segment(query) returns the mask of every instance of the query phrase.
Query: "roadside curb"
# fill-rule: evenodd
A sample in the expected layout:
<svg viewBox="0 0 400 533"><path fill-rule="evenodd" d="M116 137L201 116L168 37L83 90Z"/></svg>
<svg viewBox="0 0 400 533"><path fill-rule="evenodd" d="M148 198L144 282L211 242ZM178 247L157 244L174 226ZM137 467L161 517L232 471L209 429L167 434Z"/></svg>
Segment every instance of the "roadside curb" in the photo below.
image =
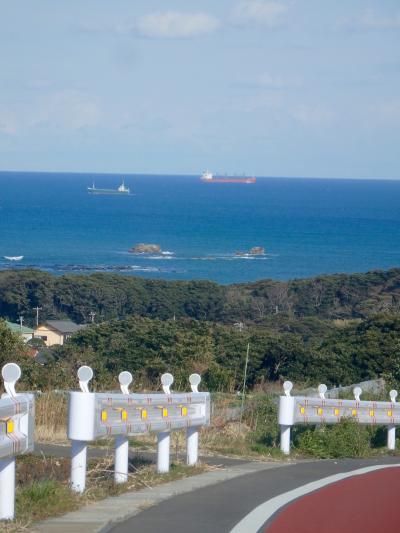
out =
<svg viewBox="0 0 400 533"><path fill-rule="evenodd" d="M60 517L46 520L37 524L33 529L37 533L108 533L116 523L123 521L134 516L146 508L153 506L169 498L208 486L223 482L241 476L259 471L296 464L293 462L258 462L254 461L224 468L155 486L154 488L128 492L120 495L107 498L86 506L76 511L68 513Z"/></svg>

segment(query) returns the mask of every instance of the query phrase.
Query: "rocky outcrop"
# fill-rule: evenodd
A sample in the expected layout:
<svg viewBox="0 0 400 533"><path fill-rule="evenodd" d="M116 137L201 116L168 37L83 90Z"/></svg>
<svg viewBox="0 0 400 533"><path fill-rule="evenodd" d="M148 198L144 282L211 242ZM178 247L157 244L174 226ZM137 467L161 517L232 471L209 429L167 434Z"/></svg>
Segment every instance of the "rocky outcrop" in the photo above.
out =
<svg viewBox="0 0 400 533"><path fill-rule="evenodd" d="M258 255L264 255L265 253L265 248L260 246L254 246L256 247L252 247L249 251L245 252L241 251L237 251L235 255L237 256L241 256Z"/></svg>
<svg viewBox="0 0 400 533"><path fill-rule="evenodd" d="M260 246L254 246L256 247L252 247L249 252L250 255L264 255L265 253L265 248Z"/></svg>
<svg viewBox="0 0 400 533"><path fill-rule="evenodd" d="M151 244L141 243L136 245L129 250L130 253L141 254L148 254L161 253L161 248L160 246L156 244Z"/></svg>

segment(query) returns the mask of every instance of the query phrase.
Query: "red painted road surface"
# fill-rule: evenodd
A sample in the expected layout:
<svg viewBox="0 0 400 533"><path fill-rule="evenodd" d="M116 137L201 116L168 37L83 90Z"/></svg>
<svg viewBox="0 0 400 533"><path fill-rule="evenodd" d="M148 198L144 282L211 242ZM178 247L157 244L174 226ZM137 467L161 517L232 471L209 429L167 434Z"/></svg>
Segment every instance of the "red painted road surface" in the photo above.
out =
<svg viewBox="0 0 400 533"><path fill-rule="evenodd" d="M356 476L337 482L296 500L283 509L266 529L266 533L357 533L400 532L400 467L379 470L366 474Z"/></svg>

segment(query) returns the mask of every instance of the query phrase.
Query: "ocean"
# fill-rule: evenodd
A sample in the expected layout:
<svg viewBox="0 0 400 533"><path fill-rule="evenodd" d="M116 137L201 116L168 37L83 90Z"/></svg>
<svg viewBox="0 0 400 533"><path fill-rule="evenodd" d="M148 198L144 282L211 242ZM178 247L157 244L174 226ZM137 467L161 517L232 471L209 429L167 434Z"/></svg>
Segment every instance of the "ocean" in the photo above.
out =
<svg viewBox="0 0 400 533"><path fill-rule="evenodd" d="M296 178L258 178L255 184L202 183L197 176L175 176L125 175L125 183L134 194L130 196L90 196L85 189L94 181L97 187L117 188L121 182L122 175L0 172L0 269L36 268L56 274L71 273L111 272L155 278L183 280L206 279L225 284L272 278L281 280L342 272L356 272L400 266L400 181L312 179ZM144 256L131 254L128 250L137 243L155 243L160 245L163 253ZM265 247L265 254L260 256L238 256L237 251L246 252L255 245ZM24 256L21 261L9 261L3 256Z"/></svg>

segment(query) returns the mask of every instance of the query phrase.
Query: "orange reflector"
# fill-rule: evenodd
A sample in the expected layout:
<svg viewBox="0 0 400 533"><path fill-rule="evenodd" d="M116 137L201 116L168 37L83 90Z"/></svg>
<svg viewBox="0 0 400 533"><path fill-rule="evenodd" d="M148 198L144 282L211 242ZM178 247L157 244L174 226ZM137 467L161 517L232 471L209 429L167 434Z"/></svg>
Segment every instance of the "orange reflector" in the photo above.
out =
<svg viewBox="0 0 400 533"><path fill-rule="evenodd" d="M340 410L337 408L335 408L334 411L335 416L339 416L340 414Z"/></svg>
<svg viewBox="0 0 400 533"><path fill-rule="evenodd" d="M352 415L353 417L357 416L357 410L353 409L352 411Z"/></svg>
<svg viewBox="0 0 400 533"><path fill-rule="evenodd" d="M143 419L147 419L148 415L148 414L146 409L142 409L141 412L141 418Z"/></svg>
<svg viewBox="0 0 400 533"><path fill-rule="evenodd" d="M167 408L163 408L162 411L162 417L168 417L168 410Z"/></svg>
<svg viewBox="0 0 400 533"><path fill-rule="evenodd" d="M370 416L373 417L374 417L375 413L374 410L370 410L369 413Z"/></svg>
<svg viewBox="0 0 400 533"><path fill-rule="evenodd" d="M126 421L128 417L128 415L127 411L123 409L121 412L121 420Z"/></svg>
<svg viewBox="0 0 400 533"><path fill-rule="evenodd" d="M107 421L108 415L106 410L102 410L101 413L101 421Z"/></svg>
<svg viewBox="0 0 400 533"><path fill-rule="evenodd" d="M317 413L319 414L317 415L322 415L323 413L323 409L322 408L318 408Z"/></svg>
<svg viewBox="0 0 400 533"><path fill-rule="evenodd" d="M6 421L6 433L9 434L14 432L14 421L10 419Z"/></svg>
<svg viewBox="0 0 400 533"><path fill-rule="evenodd" d="M388 417L392 417L393 415L392 409L391 411L390 409L387 413Z"/></svg>
<svg viewBox="0 0 400 533"><path fill-rule="evenodd" d="M305 407L301 406L303 407L300 407L300 412L303 416L305 413Z"/></svg>
<svg viewBox="0 0 400 533"><path fill-rule="evenodd" d="M187 416L188 411L187 407L182 407L181 410L181 415L183 416Z"/></svg>

